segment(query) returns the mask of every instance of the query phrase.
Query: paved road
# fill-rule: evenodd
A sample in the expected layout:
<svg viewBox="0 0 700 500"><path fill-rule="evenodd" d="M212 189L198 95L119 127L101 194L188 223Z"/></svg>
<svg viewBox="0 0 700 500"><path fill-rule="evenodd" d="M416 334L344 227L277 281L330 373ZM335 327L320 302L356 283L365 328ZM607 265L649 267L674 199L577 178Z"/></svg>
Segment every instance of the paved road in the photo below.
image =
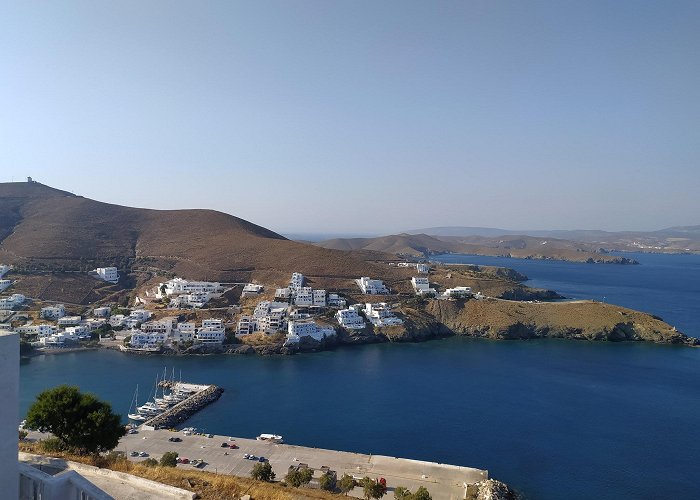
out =
<svg viewBox="0 0 700 500"><path fill-rule="evenodd" d="M346 472L358 478L369 476L373 478L384 477L390 490L398 486L404 486L413 491L420 486L425 486L435 500L455 500L464 498L465 483L472 483L489 477L487 471L477 469L396 458L303 447L241 438L235 438L234 443L238 445L237 449L222 448L221 443L230 443L228 436L215 436L211 438L196 435L186 436L181 432L139 430L138 434L131 434L124 437L117 449L126 452L127 456L133 451L148 453L149 457L159 459L166 451L177 451L180 457L204 460L206 464L201 470L248 477L255 462L242 458L245 453L267 457L280 481L292 465L303 463L316 470L314 478L319 478L321 466L328 466L340 476ZM182 438L182 442L169 442L168 438L176 436ZM357 489L351 494L362 498L361 491ZM130 460L141 461L147 457L129 457ZM193 468L193 466L178 464L182 468Z"/></svg>

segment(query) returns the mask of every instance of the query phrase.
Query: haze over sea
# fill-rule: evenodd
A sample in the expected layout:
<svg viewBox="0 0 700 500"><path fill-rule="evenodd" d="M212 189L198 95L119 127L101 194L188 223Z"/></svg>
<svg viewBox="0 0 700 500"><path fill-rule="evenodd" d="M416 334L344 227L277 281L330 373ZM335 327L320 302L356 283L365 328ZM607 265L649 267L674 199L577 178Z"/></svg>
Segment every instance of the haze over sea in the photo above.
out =
<svg viewBox="0 0 700 500"><path fill-rule="evenodd" d="M21 363L21 415L39 391L63 383L75 384L111 402L119 413L126 414L137 383L143 397L151 388L157 373L173 365L187 381L218 384L227 389L222 398L186 423L214 433L251 437L263 432L276 432L295 444L437 461L489 469L491 476L509 483L533 499L700 498L700 487L693 474L700 460L700 349L633 343L595 343L554 340L522 341L491 341L456 338L423 343L370 345L287 357L145 357L98 351L37 357ZM639 266L598 265L450 255L438 257L444 261L509 266L533 278L528 285L553 289L570 298L592 298L652 312L689 335L700 336L697 314L700 301L700 256L638 254Z"/></svg>

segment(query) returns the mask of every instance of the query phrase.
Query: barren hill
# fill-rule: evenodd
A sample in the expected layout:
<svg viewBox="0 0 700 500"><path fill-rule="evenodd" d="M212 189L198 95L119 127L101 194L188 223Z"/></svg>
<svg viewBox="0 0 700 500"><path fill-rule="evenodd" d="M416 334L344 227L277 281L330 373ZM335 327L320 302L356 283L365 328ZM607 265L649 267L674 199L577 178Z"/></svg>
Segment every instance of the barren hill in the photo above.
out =
<svg viewBox="0 0 700 500"><path fill-rule="evenodd" d="M403 234L371 238L331 239L316 244L325 248L355 250L363 249L417 257L425 257L432 254L449 253L456 253L538 259L552 259L582 262L632 264L632 260L605 254L593 244L576 242L561 239L543 238L519 235L505 235L496 237L476 236L433 236L425 234Z"/></svg>
<svg viewBox="0 0 700 500"><path fill-rule="evenodd" d="M374 262L391 259L390 255L370 252L342 252L291 241L269 230L233 216L212 210L156 210L126 207L95 201L35 183L0 183L0 262L6 262L30 269L79 270L100 265L118 265L122 267L129 263L148 264L192 279L245 280L255 277L280 279L293 271L300 271L307 275L350 278L370 274L387 274L388 266L379 266Z"/></svg>

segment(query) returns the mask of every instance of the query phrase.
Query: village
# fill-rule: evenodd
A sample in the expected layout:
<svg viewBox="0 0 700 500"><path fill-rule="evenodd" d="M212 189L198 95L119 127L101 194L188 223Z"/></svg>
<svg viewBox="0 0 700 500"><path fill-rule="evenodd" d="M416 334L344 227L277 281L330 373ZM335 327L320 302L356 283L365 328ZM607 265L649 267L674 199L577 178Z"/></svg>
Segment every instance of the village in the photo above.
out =
<svg viewBox="0 0 700 500"><path fill-rule="evenodd" d="M352 333L404 325L404 319L395 310L396 298L389 287L381 280L364 276L355 280L358 294L369 298L349 305L349 299L341 293L310 287L304 274L293 272L287 286L268 291L264 285L257 283L224 283L204 281L192 281L177 277L159 283L136 298L134 308L100 305L80 314L61 303L48 304L28 315L32 299L16 292L0 298L0 330L19 332L24 342L38 351L79 347L88 342L114 347L126 352L158 353L167 350L179 350L199 346L205 352L223 344L246 343L246 339L272 337L283 342L283 346L293 350L303 343L320 343L333 338L341 331ZM411 287L416 296L444 300L482 296L466 286L447 288L440 292L429 283L430 264L402 262L393 265L416 270L410 281ZM114 284L119 283L120 275L116 266L91 270L88 276ZM239 304L208 308L210 303L236 288L240 289ZM0 265L0 292L11 288L13 281L5 278L12 266ZM376 301L380 297L386 297L386 301Z"/></svg>

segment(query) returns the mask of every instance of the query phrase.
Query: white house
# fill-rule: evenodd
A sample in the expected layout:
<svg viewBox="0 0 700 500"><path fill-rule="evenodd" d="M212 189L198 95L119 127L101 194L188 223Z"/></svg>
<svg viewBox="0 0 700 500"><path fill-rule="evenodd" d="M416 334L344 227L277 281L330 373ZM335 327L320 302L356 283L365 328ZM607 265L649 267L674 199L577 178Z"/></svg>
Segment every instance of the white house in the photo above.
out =
<svg viewBox="0 0 700 500"><path fill-rule="evenodd" d="M87 326L81 325L66 327L63 333L67 339L74 341L81 339L85 339L90 337L89 330Z"/></svg>
<svg viewBox="0 0 700 500"><path fill-rule="evenodd" d="M327 307L327 294L326 290L322 289L314 289L313 292L313 306L318 307Z"/></svg>
<svg viewBox="0 0 700 500"><path fill-rule="evenodd" d="M304 337L309 337L319 341L329 337L337 335L335 331L332 327L320 327L313 321L289 321L287 330L288 332L285 344L292 344L297 343Z"/></svg>
<svg viewBox="0 0 700 500"><path fill-rule="evenodd" d="M349 329L361 329L365 328L366 324L365 320L361 317L355 309L351 308L340 310L334 315L340 326Z"/></svg>
<svg viewBox="0 0 700 500"><path fill-rule="evenodd" d="M119 279L118 269L115 267L104 267L95 269L97 276L101 279L105 281L113 283L117 283Z"/></svg>
<svg viewBox="0 0 700 500"><path fill-rule="evenodd" d="M9 297L0 298L0 310L10 310L21 305L25 302L26 298L23 294L14 294Z"/></svg>
<svg viewBox="0 0 700 500"><path fill-rule="evenodd" d="M11 267L12 266L1 264L0 265L0 278L2 278L6 273L10 271Z"/></svg>
<svg viewBox="0 0 700 500"><path fill-rule="evenodd" d="M296 292L294 299L294 305L301 307L305 307L312 306L314 296L312 287L300 287Z"/></svg>
<svg viewBox="0 0 700 500"><path fill-rule="evenodd" d="M65 317L65 306L62 304L56 304L55 306L51 306L43 307L40 314L42 318L56 320Z"/></svg>
<svg viewBox="0 0 700 500"><path fill-rule="evenodd" d="M17 333L29 335L36 335L40 338L48 336L53 334L57 332L57 327L53 325L47 324L41 324L37 325L26 325L15 328L15 330Z"/></svg>
<svg viewBox="0 0 700 500"><path fill-rule="evenodd" d="M141 323L140 330L145 333L162 333L169 337L172 330L172 320L168 319L163 319L165 320L148 321Z"/></svg>
<svg viewBox="0 0 700 500"><path fill-rule="evenodd" d="M472 291L471 287L459 286L458 287L450 288L446 289L443 294L442 294L444 298L464 298L468 297L472 295Z"/></svg>
<svg viewBox="0 0 700 500"><path fill-rule="evenodd" d="M219 329L223 330L225 328L223 322L223 320L219 319L204 319L201 326L204 329Z"/></svg>
<svg viewBox="0 0 700 500"><path fill-rule="evenodd" d="M327 299L327 305L331 307L338 307L343 309L347 306L347 301L339 296L337 293L329 293Z"/></svg>
<svg viewBox="0 0 700 500"><path fill-rule="evenodd" d="M184 322L178 324L177 327L173 331L173 340L179 342L183 342L187 341L194 340L196 333L195 322Z"/></svg>
<svg viewBox="0 0 700 500"><path fill-rule="evenodd" d="M252 316L242 315L239 319L237 326L236 333L240 335L245 335L253 333L257 331L257 319L250 317Z"/></svg>
<svg viewBox="0 0 700 500"><path fill-rule="evenodd" d="M194 281L190 281L177 277L167 282L159 284L156 294L156 298L162 298L165 296L184 294L199 293L218 294L223 292L223 288L219 282Z"/></svg>
<svg viewBox="0 0 700 500"><path fill-rule="evenodd" d="M11 286L12 282L11 280L7 279L0 279L0 291L3 291Z"/></svg>
<svg viewBox="0 0 700 500"><path fill-rule="evenodd" d="M427 277L413 277L411 280L412 285L417 295L431 294L436 295L436 289L430 287L429 281Z"/></svg>
<svg viewBox="0 0 700 500"><path fill-rule="evenodd" d="M417 272L425 274L429 273L431 267L427 264L421 263L417 263L416 266Z"/></svg>
<svg viewBox="0 0 700 500"><path fill-rule="evenodd" d="M106 318L110 316L111 311L109 307L99 307L94 309L93 310L93 316L95 317L102 318Z"/></svg>
<svg viewBox="0 0 700 500"><path fill-rule="evenodd" d="M368 277L362 277L356 282L364 294L375 295L384 295L390 293L389 289L385 286L382 280L372 279Z"/></svg>
<svg viewBox="0 0 700 500"><path fill-rule="evenodd" d="M81 316L63 316L57 320L58 327L74 326L80 324L81 320L82 320Z"/></svg>
<svg viewBox="0 0 700 500"><path fill-rule="evenodd" d="M291 292L290 288L286 287L288 288L277 288L275 292L275 300L282 300L287 301L289 300L291 296Z"/></svg>
<svg viewBox="0 0 700 500"><path fill-rule="evenodd" d="M117 327L124 326L124 325L126 318L125 316L121 314L116 314L118 315L114 315L109 318L109 324L113 327Z"/></svg>
<svg viewBox="0 0 700 500"><path fill-rule="evenodd" d="M402 325L404 321L394 315L389 304L383 303L365 303L364 313L373 325L378 327L389 326Z"/></svg>
<svg viewBox="0 0 700 500"><path fill-rule="evenodd" d="M249 283L244 286L241 296L243 297L259 295L265 288L261 285L252 283Z"/></svg>
<svg viewBox="0 0 700 500"><path fill-rule="evenodd" d="M305 278L302 273L294 272L291 277L289 288L293 293L297 292L298 290L302 288L305 280Z"/></svg>
<svg viewBox="0 0 700 500"><path fill-rule="evenodd" d="M131 311L129 315L129 317L138 321L139 322L143 322L147 320L152 316L151 312L144 309L136 309L132 311Z"/></svg>
<svg viewBox="0 0 700 500"><path fill-rule="evenodd" d="M167 341L167 335L160 333L146 333L139 330L134 330L131 334L130 346L136 348L148 348L150 349L157 348Z"/></svg>
<svg viewBox="0 0 700 500"><path fill-rule="evenodd" d="M210 326L200 328L196 335L196 341L204 343L223 343L225 336L225 330L222 324L220 327Z"/></svg>

